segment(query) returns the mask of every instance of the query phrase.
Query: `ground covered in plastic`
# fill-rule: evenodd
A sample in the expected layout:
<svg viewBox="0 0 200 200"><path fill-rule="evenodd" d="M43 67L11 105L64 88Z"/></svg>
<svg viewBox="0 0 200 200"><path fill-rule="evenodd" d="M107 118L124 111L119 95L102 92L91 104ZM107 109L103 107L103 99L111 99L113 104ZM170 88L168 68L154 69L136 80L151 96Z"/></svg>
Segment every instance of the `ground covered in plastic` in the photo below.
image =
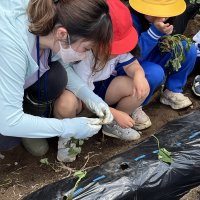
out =
<svg viewBox="0 0 200 200"><path fill-rule="evenodd" d="M43 186L56 181L67 177L73 174L73 172L82 168L90 169L101 164L113 156L125 151L134 146L135 142L124 142L116 139L105 137L104 139L100 133L84 143L82 152L75 163L65 165L57 162L56 159L57 139L56 138L49 140L50 149L47 155L42 158L48 158L48 165L40 164L40 158L34 157L24 150L22 146L16 148L9 152L1 152L5 157L4 159L0 158L0 200L16 200L21 198ZM191 87L194 74L189 79L185 92L185 94L189 96L193 102L193 106L180 111L175 111L159 103L159 93L158 91L151 103L144 109L151 119L153 124L151 127L143 132L141 140L137 141L138 143L155 133L165 124L169 121L200 108L200 99L194 96L191 91ZM181 199L183 200L196 200L200 198L200 186L190 191L190 192ZM192 31L190 28L189 35Z"/></svg>
<svg viewBox="0 0 200 200"><path fill-rule="evenodd" d="M77 200L134 200L132 199L147 200L149 196L153 200L178 200L186 194L190 190L200 185L200 121L195 119L200 119L200 110L184 115L184 116L169 122L164 126L154 135L125 152L117 155L90 171L86 174L80 171L76 173L80 179L74 178L73 176L48 185L25 197L23 200L37 200L41 199L56 200L72 200L70 199ZM83 180L78 181L83 178Z"/></svg>
<svg viewBox="0 0 200 200"><path fill-rule="evenodd" d="M125 151L130 148L133 147L136 142L125 142L107 137L103 138L101 133L85 142L83 147L83 151L77 161L71 164L64 165L56 162L56 138L50 140L50 150L47 155L42 158L48 158L49 165L43 165L39 162L41 158L33 157L20 146L9 152L4 152L5 159L0 159L0 192L1 200L13 200L20 199L28 194L49 183L65 178L70 175L76 170L80 169L83 167L88 169L98 165L112 157L112 156ZM149 106L144 109L150 117L153 123L152 127L144 131L140 142L157 131L167 122L171 120L200 108L200 99L195 97L190 90L193 77L190 77L185 93L192 99L193 103L192 107L179 111L175 111L159 103L159 91ZM199 199L199 194L200 188L196 188L187 196L182 199L190 199L194 200Z"/></svg>

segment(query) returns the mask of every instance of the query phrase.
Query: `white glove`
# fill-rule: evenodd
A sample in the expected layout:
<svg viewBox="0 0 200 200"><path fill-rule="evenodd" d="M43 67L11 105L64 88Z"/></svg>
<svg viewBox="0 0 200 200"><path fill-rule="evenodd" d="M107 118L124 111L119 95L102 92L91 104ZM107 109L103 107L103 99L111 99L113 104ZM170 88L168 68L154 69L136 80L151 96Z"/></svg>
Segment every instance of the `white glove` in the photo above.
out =
<svg viewBox="0 0 200 200"><path fill-rule="evenodd" d="M101 103L96 104L92 103L90 103L90 108L101 120L101 124L108 124L112 122L113 121L113 117L107 104L101 102Z"/></svg>
<svg viewBox="0 0 200 200"><path fill-rule="evenodd" d="M90 137L98 133L102 126L101 123L101 119L95 118L77 117L78 118L67 119L63 119L64 126L66 126L66 129L65 132L60 136L64 138L69 138L73 137L77 139L82 139Z"/></svg>
<svg viewBox="0 0 200 200"><path fill-rule="evenodd" d="M111 113L108 105L97 95L91 90L90 89L86 87L82 87L79 91L77 95L86 105L88 109L89 109L94 113L100 118L101 118L101 124L107 124L112 122L113 118L112 113Z"/></svg>

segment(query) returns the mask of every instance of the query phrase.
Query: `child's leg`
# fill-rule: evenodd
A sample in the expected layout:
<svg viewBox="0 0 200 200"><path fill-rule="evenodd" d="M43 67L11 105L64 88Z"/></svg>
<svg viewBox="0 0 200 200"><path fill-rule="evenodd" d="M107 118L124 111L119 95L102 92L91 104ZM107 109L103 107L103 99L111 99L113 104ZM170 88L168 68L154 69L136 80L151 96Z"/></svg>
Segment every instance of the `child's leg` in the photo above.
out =
<svg viewBox="0 0 200 200"><path fill-rule="evenodd" d="M142 66L145 73L145 76L148 81L150 87L150 91L149 94L145 100L142 105L147 105L150 100L152 96L158 87L163 83L164 79L165 76L164 71L160 65L151 62L145 61L141 63L141 67ZM133 118L135 122L135 127L133 127L137 130L142 130L147 128L151 126L152 124L150 119L147 114L143 111L142 107L141 106L135 110L132 114L132 118Z"/></svg>
<svg viewBox="0 0 200 200"><path fill-rule="evenodd" d="M195 45L192 45L190 49L187 53L185 51L186 58L185 62L182 63L181 68L177 71L178 72L174 71L167 77L166 84L166 88L171 91L177 93L182 93L184 87L187 81L188 75L190 74L194 67L196 59L197 53L197 51ZM185 46L185 43L182 44Z"/></svg>
<svg viewBox="0 0 200 200"><path fill-rule="evenodd" d="M167 76L166 83L165 85L166 89L161 95L160 101L164 104L169 105L174 109L181 109L190 106L192 103L189 98L183 95L182 92L185 85L187 81L188 75L190 74L194 67L196 59L197 53L197 51L195 45L192 45L188 52L187 53L185 49L185 60L181 65L181 69L180 67L178 71L174 71ZM168 54L160 55L160 62L159 62L163 67L163 69L165 64L169 58L169 52ZM185 43L183 40L183 45L185 48Z"/></svg>
<svg viewBox="0 0 200 200"><path fill-rule="evenodd" d="M106 92L105 98L105 102L109 103L108 104L108 105L112 105L117 104L116 109L128 113L126 114L131 114L136 108L140 106L146 97L142 99L138 99L134 96L132 94L132 79L127 76L119 76L114 79L113 79L108 88Z"/></svg>
<svg viewBox="0 0 200 200"><path fill-rule="evenodd" d="M155 63L150 62L146 61L145 61L141 63L141 67L142 66L145 73L145 76L148 81L150 88L150 92L149 94L143 103L143 105L149 104L148 103L149 101L152 96L158 87L163 83L165 76L164 70L163 70L161 66Z"/></svg>
<svg viewBox="0 0 200 200"><path fill-rule="evenodd" d="M152 62L146 61L144 61L140 63L143 68L144 72L145 72L145 76L148 81L150 87L150 91L148 96L146 98L142 105L146 105L149 101L156 89L163 83L164 79L165 76L164 71L161 66ZM150 119L142 109L142 107L138 107L132 114L132 118L133 118L135 122L135 127L133 127L137 130L142 130L147 128L151 126L151 122ZM125 70L124 72L123 66L119 66L119 64L117 69L119 74L124 75L125 75Z"/></svg>
<svg viewBox="0 0 200 200"><path fill-rule="evenodd" d="M133 91L132 86L132 79L127 76L119 76L115 78L114 78L109 85L106 91L105 97L105 101L110 105L116 105L116 109L119 111L123 111L129 115L138 107L139 107L146 97L142 99L138 99L134 96L132 95ZM102 132L107 135L113 137L119 138L123 140L129 140L127 141L136 140L140 138L140 134L135 130L131 128L123 128L119 126L119 125L121 121L116 121L116 118L111 124L105 125L104 124ZM129 116L125 116L123 117L126 122L127 119L127 122L133 119ZM122 116L120 114L120 120Z"/></svg>
<svg viewBox="0 0 200 200"><path fill-rule="evenodd" d="M188 53L185 49L185 60L181 65L181 69L180 67L178 71L174 71L168 75L167 74L166 85L165 85L167 89L173 92L179 93L182 92L187 80L188 75L190 74L194 67L197 55L197 51L195 45L191 45L191 47L188 51ZM166 71L166 67L165 66L166 62L170 59L171 54L169 53L161 54L157 46L149 59L149 61L156 63L161 66L162 66L163 70ZM183 47L185 48L186 43L183 40Z"/></svg>

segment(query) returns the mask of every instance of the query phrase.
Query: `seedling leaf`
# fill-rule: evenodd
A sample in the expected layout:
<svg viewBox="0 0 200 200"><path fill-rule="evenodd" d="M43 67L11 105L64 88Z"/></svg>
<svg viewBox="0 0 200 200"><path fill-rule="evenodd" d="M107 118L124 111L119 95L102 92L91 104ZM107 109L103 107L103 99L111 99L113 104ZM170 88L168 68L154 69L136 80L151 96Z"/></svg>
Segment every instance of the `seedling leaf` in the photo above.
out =
<svg viewBox="0 0 200 200"><path fill-rule="evenodd" d="M48 158L42 158L44 159L40 159L40 163L45 165L49 165L49 163Z"/></svg>

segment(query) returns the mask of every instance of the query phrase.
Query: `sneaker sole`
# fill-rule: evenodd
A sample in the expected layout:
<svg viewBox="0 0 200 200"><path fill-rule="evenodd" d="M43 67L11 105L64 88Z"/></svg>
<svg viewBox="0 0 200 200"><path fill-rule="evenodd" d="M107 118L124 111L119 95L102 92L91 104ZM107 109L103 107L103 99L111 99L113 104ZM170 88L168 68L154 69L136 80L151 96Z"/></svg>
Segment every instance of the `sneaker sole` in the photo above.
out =
<svg viewBox="0 0 200 200"><path fill-rule="evenodd" d="M149 120L144 123L140 124L136 124L134 127L135 130L140 130L138 131L143 130L149 128L152 124L150 120Z"/></svg>
<svg viewBox="0 0 200 200"><path fill-rule="evenodd" d="M118 137L115 135L107 132L102 129L102 133L105 135L109 136L110 137L121 139L122 138Z"/></svg>
<svg viewBox="0 0 200 200"><path fill-rule="evenodd" d="M118 137L115 135L107 132L103 130L102 129L102 133L107 136L119 139L126 141L132 141L140 139L140 134L138 138L130 139L123 139L119 137Z"/></svg>
<svg viewBox="0 0 200 200"><path fill-rule="evenodd" d="M168 99L167 101L166 99L162 97L161 96L160 101L162 104L171 106L174 110L182 109L190 106L191 104L192 106L192 102L187 104L183 106L179 105L181 106L171 103L170 104Z"/></svg>

